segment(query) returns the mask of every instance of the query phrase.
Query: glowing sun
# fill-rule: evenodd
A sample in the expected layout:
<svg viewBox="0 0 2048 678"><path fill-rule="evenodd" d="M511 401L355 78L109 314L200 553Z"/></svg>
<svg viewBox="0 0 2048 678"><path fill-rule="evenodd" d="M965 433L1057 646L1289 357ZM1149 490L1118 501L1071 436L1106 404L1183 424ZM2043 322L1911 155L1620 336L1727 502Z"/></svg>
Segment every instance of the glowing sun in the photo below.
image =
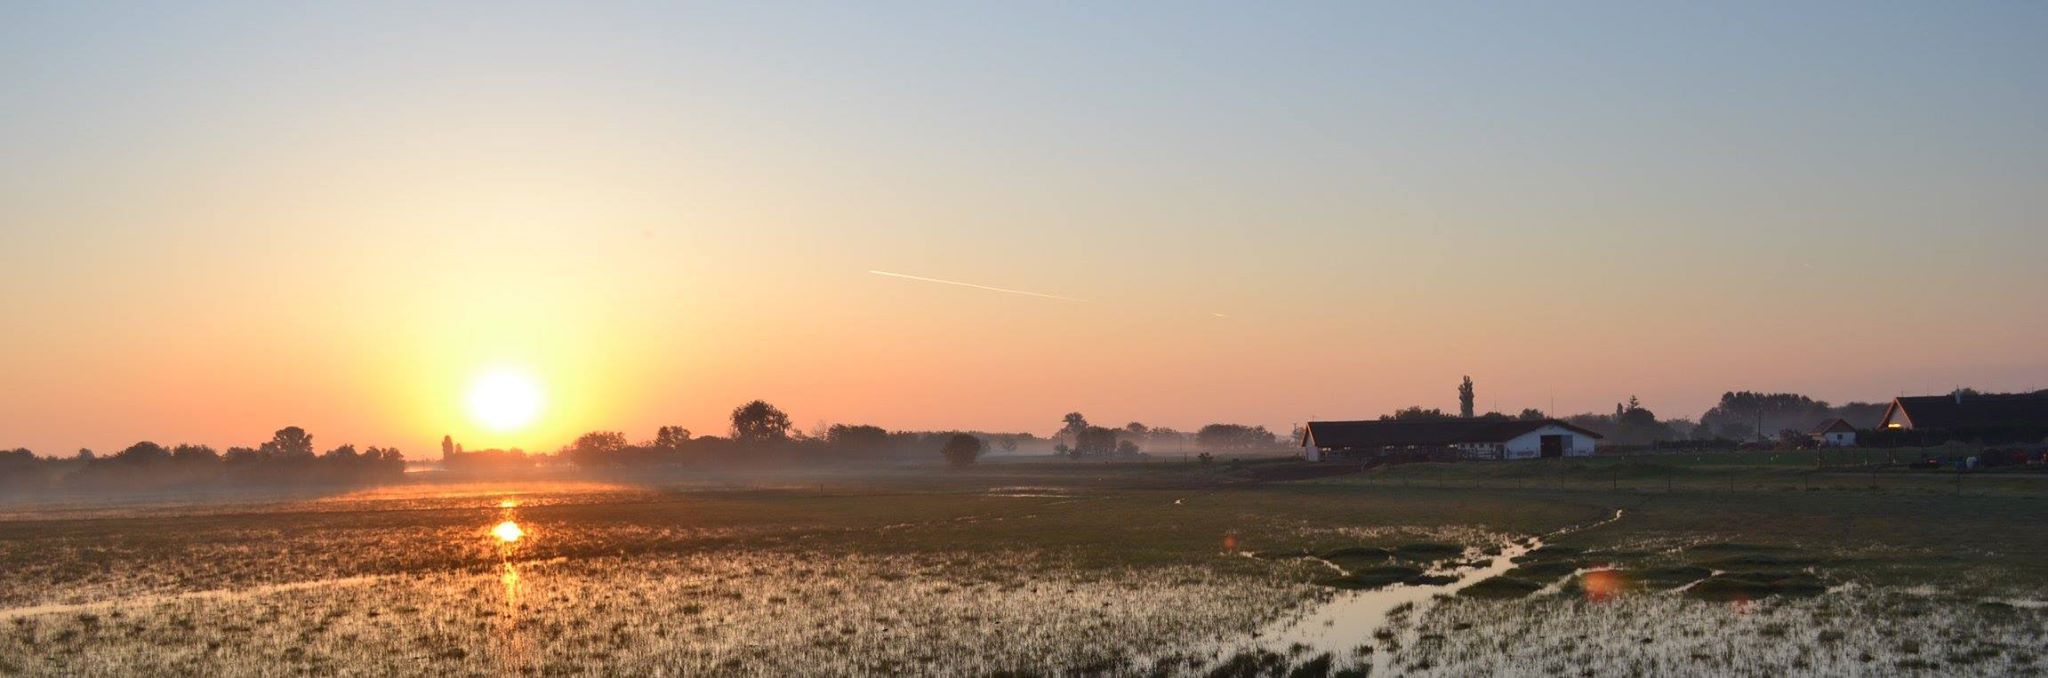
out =
<svg viewBox="0 0 2048 678"><path fill-rule="evenodd" d="M522 428L533 422L542 409L544 399L539 384L525 373L508 370L496 370L481 375L470 386L467 402L471 416L479 423L493 431L509 431Z"/></svg>

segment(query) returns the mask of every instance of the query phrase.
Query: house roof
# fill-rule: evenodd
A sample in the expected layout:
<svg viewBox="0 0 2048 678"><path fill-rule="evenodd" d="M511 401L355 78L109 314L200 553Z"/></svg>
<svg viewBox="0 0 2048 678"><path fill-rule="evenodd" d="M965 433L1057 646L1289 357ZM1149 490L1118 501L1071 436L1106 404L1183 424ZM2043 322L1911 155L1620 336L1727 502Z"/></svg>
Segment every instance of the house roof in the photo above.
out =
<svg viewBox="0 0 2048 678"><path fill-rule="evenodd" d="M1857 429L1852 425L1848 423L1845 419L1837 418L1824 421L1808 433L1815 435L1837 432L1855 432Z"/></svg>
<svg viewBox="0 0 2048 678"><path fill-rule="evenodd" d="M2031 394L1965 395L1959 398L1953 395L1900 397L1895 400L1891 410L1902 410L1915 429L1963 429L2048 424L2048 394ZM1892 412L1887 411L1886 422L1893 421Z"/></svg>
<svg viewBox="0 0 2048 678"><path fill-rule="evenodd" d="M1415 421L1339 421L1309 422L1302 445L1312 438L1320 448L1365 448L1445 445L1479 443L1503 443L1546 426L1558 426L1595 439L1603 437L1596 432L1555 419L1527 420L1448 419Z"/></svg>

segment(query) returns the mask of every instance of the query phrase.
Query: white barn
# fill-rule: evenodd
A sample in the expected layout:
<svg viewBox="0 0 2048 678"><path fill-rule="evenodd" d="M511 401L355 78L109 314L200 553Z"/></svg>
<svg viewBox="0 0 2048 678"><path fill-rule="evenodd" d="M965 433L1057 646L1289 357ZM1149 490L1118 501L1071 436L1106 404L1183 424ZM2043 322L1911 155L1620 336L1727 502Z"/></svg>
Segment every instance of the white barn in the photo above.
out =
<svg viewBox="0 0 2048 678"><path fill-rule="evenodd" d="M1832 447L1843 447L1856 445L1856 428L1843 419L1838 418L1823 423L1808 433L1821 446Z"/></svg>
<svg viewBox="0 0 2048 678"><path fill-rule="evenodd" d="M1508 460L1591 456L1602 436L1595 432L1558 420L1504 420L1456 419L1420 421L1348 421L1308 422L1300 443L1308 460L1317 461L1342 456L1421 456Z"/></svg>

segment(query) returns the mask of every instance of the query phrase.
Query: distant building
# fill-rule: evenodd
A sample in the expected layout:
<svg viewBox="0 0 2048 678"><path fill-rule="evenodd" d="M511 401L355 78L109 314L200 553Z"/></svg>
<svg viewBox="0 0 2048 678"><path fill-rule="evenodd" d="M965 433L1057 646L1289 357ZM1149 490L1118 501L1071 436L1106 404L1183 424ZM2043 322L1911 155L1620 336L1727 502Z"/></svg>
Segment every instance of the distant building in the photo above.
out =
<svg viewBox="0 0 2048 678"><path fill-rule="evenodd" d="M1308 460L1319 461L1339 456L1492 459L1525 459L1591 456L1601 434L1557 420L1504 420L1452 419L1420 421L1340 421L1308 422L1300 443Z"/></svg>
<svg viewBox="0 0 2048 678"><path fill-rule="evenodd" d="M1837 418L1822 423L1809 432L1810 437L1819 445L1835 447L1854 446L1856 442L1856 428L1843 419Z"/></svg>
<svg viewBox="0 0 2048 678"><path fill-rule="evenodd" d="M2048 393L2016 394L1965 394L1959 391L1951 395L1903 397L1896 398L1888 408L1879 424L1879 429L1934 431L1981 431L2040 428L2048 425Z"/></svg>

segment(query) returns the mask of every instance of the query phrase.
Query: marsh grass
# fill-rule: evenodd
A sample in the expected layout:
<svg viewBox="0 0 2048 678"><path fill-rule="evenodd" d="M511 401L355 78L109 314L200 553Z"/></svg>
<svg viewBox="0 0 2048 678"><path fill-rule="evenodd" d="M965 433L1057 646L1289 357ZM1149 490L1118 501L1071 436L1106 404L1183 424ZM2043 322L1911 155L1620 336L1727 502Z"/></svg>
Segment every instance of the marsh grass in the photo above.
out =
<svg viewBox="0 0 2048 678"><path fill-rule="evenodd" d="M518 521L533 534L509 554L487 539L505 491L475 487L446 497L413 490L315 502L160 512L87 512L0 523L0 607L0 675L518 674L747 675L1199 675L1233 665L1281 675L1358 672L1380 659L1381 674L1730 675L1896 673L2022 675L2037 672L2048 539L2008 527L2048 516L2035 496L1869 492L1643 491L1591 483L1560 488L1392 485L1382 476L1250 485L1224 468L1033 465L795 489L695 490L602 487L518 493ZM1627 519L1560 536L1518 559L1509 575L1435 604L1394 610L1385 628L1312 651L1256 635L1269 624L1335 598L1333 566L1358 587L1432 581L1435 572L1502 553L1498 544L1610 518L1622 506ZM1544 474L1562 470L1477 468L1389 473ZM1709 471L1774 477L1783 470L1726 466Z"/></svg>

